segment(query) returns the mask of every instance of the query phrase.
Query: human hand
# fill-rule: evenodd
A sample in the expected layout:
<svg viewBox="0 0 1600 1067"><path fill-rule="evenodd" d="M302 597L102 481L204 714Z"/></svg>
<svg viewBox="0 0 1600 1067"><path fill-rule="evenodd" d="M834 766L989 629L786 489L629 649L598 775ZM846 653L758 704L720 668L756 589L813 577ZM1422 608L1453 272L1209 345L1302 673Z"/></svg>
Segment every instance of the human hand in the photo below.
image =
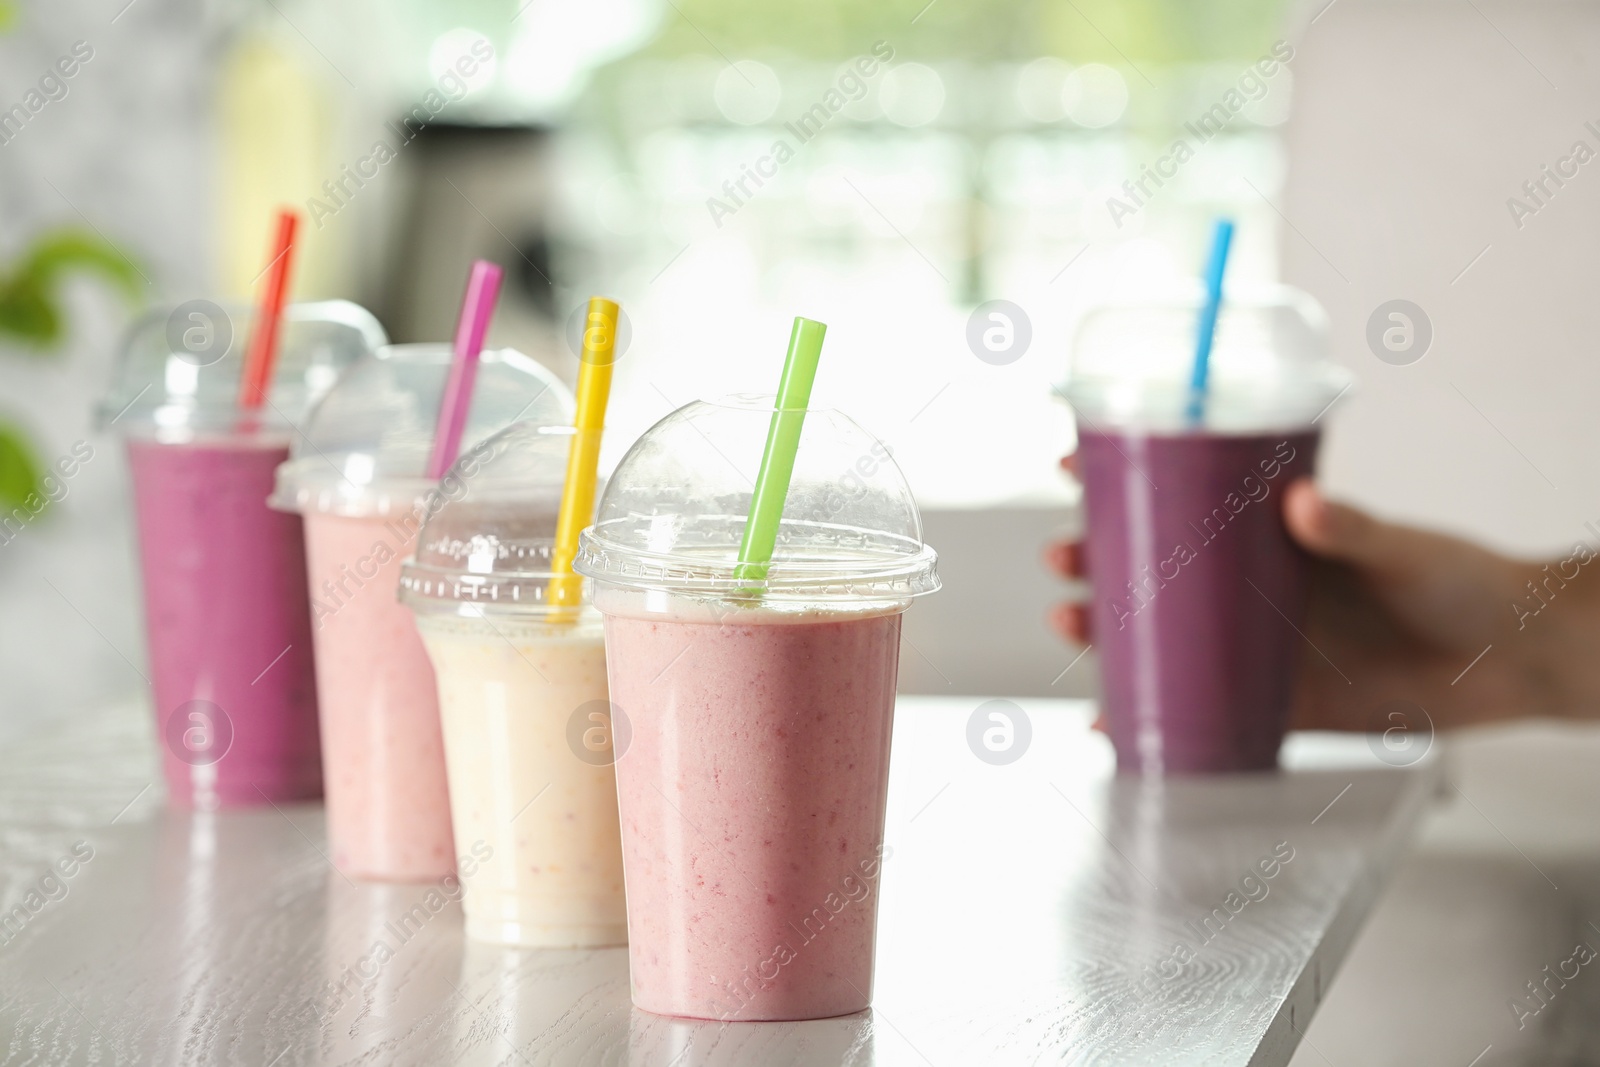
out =
<svg viewBox="0 0 1600 1067"><path fill-rule="evenodd" d="M1294 723L1301 728L1364 730L1382 727L1381 708L1394 700L1420 705L1440 728L1536 714L1588 716L1600 713L1600 599L1585 573L1510 560L1453 537L1380 521L1356 509L1327 501L1307 478L1286 487L1283 519L1292 536L1315 557L1294 701ZM1051 614L1052 625L1071 641L1090 641L1088 612L1083 604L1062 604ZM1057 542L1046 550L1046 563L1061 576L1081 577L1087 572L1081 544ZM1530 580L1540 588L1541 599L1528 590Z"/></svg>

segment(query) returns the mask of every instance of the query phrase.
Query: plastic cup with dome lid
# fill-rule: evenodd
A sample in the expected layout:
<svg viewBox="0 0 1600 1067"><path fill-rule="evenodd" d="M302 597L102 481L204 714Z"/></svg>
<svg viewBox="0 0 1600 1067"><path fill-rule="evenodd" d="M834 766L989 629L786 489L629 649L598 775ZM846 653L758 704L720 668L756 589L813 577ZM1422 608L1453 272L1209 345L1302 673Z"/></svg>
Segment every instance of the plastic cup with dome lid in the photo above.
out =
<svg viewBox="0 0 1600 1067"><path fill-rule="evenodd" d="M350 367L310 414L289 458L278 470L273 504L304 518L326 782L329 839L335 864L348 875L391 881L434 881L456 870L456 845L466 850L473 842L453 842L433 671L411 611L397 600L401 571L428 516L446 500L469 493L481 441L519 418L555 425L569 421L573 408L572 394L544 366L512 349L482 351L460 435L461 458L442 480L427 476L439 416L458 362L449 344L391 345Z"/></svg>
<svg viewBox="0 0 1600 1067"><path fill-rule="evenodd" d="M583 536L575 569L593 582L595 605L604 617L611 699L629 734L616 763L627 887L633 1000L643 1010L683 1017L751 1020L816 1019L859 1011L870 1003L878 884L885 855L882 834L902 614L916 598L939 589L934 551L924 543L918 507L887 446L842 412L808 407L822 324L797 319L779 394L694 402L663 418L633 445L609 479L593 525Z"/></svg>
<svg viewBox="0 0 1600 1067"><path fill-rule="evenodd" d="M485 843L493 853L463 885L467 933L476 940L531 946L605 946L627 942L613 753L626 739L614 738L602 624L592 605L573 603L555 593L563 581L554 565L559 506L574 426L542 426L527 420L513 425L462 456L457 472L466 492L442 501L424 523L414 557L403 570L401 598L412 609L436 679L455 840Z"/></svg>
<svg viewBox="0 0 1600 1067"><path fill-rule="evenodd" d="M1326 318L1310 296L1290 289L1230 287L1224 300L1218 284L1204 303L1190 297L1103 305L1085 315L1074 334L1068 380L1058 390L1070 403L1077 422L1076 465L1083 485L1091 620L1099 660L1103 711L1121 770L1152 775L1266 770L1274 767L1288 726L1294 669L1300 649L1311 561L1288 535L1280 511L1288 484L1313 472L1325 414L1350 387L1349 375L1329 359ZM1208 368L1196 362L1197 337L1203 342L1208 311L1216 317Z"/></svg>
<svg viewBox="0 0 1600 1067"><path fill-rule="evenodd" d="M463 881L467 933L477 940L531 946L593 947L626 943L626 924L613 757L627 743L610 711L602 623L571 574L569 541L592 517L595 467L609 381L609 361L586 358L579 372L576 424L515 423L463 455L453 475L464 491L443 498L427 518L402 577L401 599L412 608L436 675L455 839L485 846L474 877ZM617 321L616 304L596 298L589 307L607 324ZM607 336L586 333L586 354Z"/></svg>
<svg viewBox="0 0 1600 1067"><path fill-rule="evenodd" d="M323 793L302 529L299 518L268 509L274 471L287 457L296 426L343 369L386 342L383 329L367 311L346 301L290 304L281 311L273 361L257 367L260 407L242 408L247 339L261 334L258 312L244 305L196 299L154 311L135 323L119 351L111 385L97 410L99 425L121 438L131 470L153 700L169 802L178 807L244 806L315 799Z"/></svg>

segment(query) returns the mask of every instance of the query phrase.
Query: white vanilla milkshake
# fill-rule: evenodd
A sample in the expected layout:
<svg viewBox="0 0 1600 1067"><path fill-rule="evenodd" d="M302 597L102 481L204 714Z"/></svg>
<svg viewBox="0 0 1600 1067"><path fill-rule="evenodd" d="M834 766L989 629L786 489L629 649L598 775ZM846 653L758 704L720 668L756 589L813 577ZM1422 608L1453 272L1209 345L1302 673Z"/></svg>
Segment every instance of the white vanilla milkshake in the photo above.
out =
<svg viewBox="0 0 1600 1067"><path fill-rule="evenodd" d="M569 626L509 619L419 614L419 627L437 676L454 833L459 841L487 841L494 853L467 888L464 903L468 936L487 941L534 946L625 945L626 921L603 638L598 619L586 611L584 620Z"/></svg>
<svg viewBox="0 0 1600 1067"><path fill-rule="evenodd" d="M460 842L484 842L493 852L463 889L467 935L479 940L524 946L585 947L626 945L627 929L603 623L588 603L552 603L555 520L574 428L517 423L484 441L476 475L461 479L465 492L434 510L418 536L415 556L402 568L400 597L412 610L436 680L452 828Z"/></svg>

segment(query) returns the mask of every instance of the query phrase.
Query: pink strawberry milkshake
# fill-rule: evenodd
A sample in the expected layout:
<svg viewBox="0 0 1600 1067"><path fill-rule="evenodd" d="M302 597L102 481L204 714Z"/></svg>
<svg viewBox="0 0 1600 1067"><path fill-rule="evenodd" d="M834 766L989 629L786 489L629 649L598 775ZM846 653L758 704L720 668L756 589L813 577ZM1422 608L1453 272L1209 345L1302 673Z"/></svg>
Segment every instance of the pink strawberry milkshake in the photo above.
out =
<svg viewBox="0 0 1600 1067"><path fill-rule="evenodd" d="M574 570L590 579L605 625L634 1005L649 1012L690 1018L776 1021L826 1018L862 1011L871 1003L878 883L888 851L883 839L901 614L919 597L939 590L935 551L924 543L915 499L883 443L839 411L809 411L795 449L770 562L746 561L754 475L728 457L771 457L778 412L769 396L738 396L688 404L662 419L634 444L610 477L593 525L582 533Z"/></svg>
<svg viewBox="0 0 1600 1067"><path fill-rule="evenodd" d="M627 901L633 1000L639 1008L662 1014L712 1019L785 1020L833 1017L865 1009L872 994L874 936L899 638L899 613L725 607L721 622L707 607L661 614L606 614L606 640L611 699L626 717L631 734L616 763Z"/></svg>
<svg viewBox="0 0 1600 1067"><path fill-rule="evenodd" d="M358 877L391 881L433 881L455 872L455 863L435 676L411 611L396 598L402 564L414 548L419 515L352 517L311 511L304 516L316 654L328 830L333 862L344 872Z"/></svg>

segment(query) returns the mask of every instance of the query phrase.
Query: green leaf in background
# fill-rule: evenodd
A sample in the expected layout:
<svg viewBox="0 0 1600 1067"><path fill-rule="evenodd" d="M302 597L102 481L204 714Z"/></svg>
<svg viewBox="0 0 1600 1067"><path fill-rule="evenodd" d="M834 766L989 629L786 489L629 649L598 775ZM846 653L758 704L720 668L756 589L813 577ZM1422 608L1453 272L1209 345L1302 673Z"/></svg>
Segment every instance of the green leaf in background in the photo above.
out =
<svg viewBox="0 0 1600 1067"><path fill-rule="evenodd" d="M41 479L41 470L30 448L19 430L0 422L0 509L7 511L23 506L30 496L39 490Z"/></svg>
<svg viewBox="0 0 1600 1067"><path fill-rule="evenodd" d="M38 352L46 349L59 342L63 334L59 316L51 302L33 285L14 283L10 285L0 285L0 336L14 340Z"/></svg>
<svg viewBox="0 0 1600 1067"><path fill-rule="evenodd" d="M65 339L66 323L61 307L61 289L69 273L88 273L101 277L133 302L141 299L143 276L137 266L107 241L97 236L69 228L40 235L10 270L0 270L0 345L9 340L18 343L23 351L39 354L55 349ZM26 438L17 427L0 422L0 508L7 510L23 505L32 493L42 495L42 471ZM0 0L0 28L10 8L5 0Z"/></svg>
<svg viewBox="0 0 1600 1067"><path fill-rule="evenodd" d="M47 284L57 281L63 272L76 268L91 269L119 286L130 300L140 297L143 277L134 263L108 242L98 236L71 229L46 233L37 239L18 269L18 276L33 277Z"/></svg>
<svg viewBox="0 0 1600 1067"><path fill-rule="evenodd" d="M15 21L18 11L17 5L6 0L0 0L0 33L11 28Z"/></svg>
<svg viewBox="0 0 1600 1067"><path fill-rule="evenodd" d="M59 307L59 289L67 273L81 271L97 274L135 301L141 294L142 277L137 266L110 244L99 237L74 230L62 230L41 235L10 272L0 273L0 338L9 337L38 352L52 348L64 339L64 323Z"/></svg>

